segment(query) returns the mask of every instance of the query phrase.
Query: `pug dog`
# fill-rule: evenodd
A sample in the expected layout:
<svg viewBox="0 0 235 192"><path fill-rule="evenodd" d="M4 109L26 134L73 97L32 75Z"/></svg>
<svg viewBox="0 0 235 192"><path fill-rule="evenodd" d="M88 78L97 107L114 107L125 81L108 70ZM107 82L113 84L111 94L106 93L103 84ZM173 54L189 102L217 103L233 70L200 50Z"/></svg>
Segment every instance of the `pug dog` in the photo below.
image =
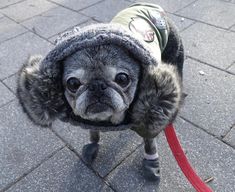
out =
<svg viewBox="0 0 235 192"><path fill-rule="evenodd" d="M184 52L182 42L176 28L160 6L146 3L139 3L131 6L118 13L109 24L96 24L81 28L76 28L61 35L57 40L56 46L45 57L39 56L33 56L24 64L19 73L17 94L24 111L33 122L42 126L50 126L56 118L76 125L90 131L90 143L83 147L83 159L87 164L91 164L97 155L99 147L100 131L119 131L127 129L131 129L143 138L144 146L143 173L147 180L160 182L159 156L156 147L155 138L166 126L174 121L180 107L182 98L182 71L184 59Z"/></svg>

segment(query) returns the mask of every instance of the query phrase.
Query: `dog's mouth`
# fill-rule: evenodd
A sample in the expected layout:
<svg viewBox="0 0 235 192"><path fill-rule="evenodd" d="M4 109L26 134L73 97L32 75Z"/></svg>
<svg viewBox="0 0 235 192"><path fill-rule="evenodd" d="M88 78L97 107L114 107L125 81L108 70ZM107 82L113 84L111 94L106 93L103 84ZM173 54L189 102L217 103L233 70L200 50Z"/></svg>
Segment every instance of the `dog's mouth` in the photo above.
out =
<svg viewBox="0 0 235 192"><path fill-rule="evenodd" d="M97 103L93 103L89 105L88 106L86 109L86 114L95 114L105 112L109 112L114 111L113 105L112 107L111 105L106 103L96 102Z"/></svg>

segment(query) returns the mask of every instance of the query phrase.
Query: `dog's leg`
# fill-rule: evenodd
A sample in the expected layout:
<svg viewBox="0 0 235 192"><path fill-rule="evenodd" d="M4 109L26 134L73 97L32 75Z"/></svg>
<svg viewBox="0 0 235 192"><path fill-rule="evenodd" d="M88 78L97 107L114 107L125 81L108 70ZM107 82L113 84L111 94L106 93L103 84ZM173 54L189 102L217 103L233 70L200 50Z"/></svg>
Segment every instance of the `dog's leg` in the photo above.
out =
<svg viewBox="0 0 235 192"><path fill-rule="evenodd" d="M151 181L155 181L160 182L160 172L159 161L159 157L157 151L156 145L155 138L149 139L144 138L144 148L145 150L143 164L143 170L145 178Z"/></svg>
<svg viewBox="0 0 235 192"><path fill-rule="evenodd" d="M90 142L92 142L88 144L83 147L82 151L82 155L84 160L87 164L91 164L96 157L98 153L99 148L99 144L98 143L100 139L100 132L98 131L94 131L90 130Z"/></svg>

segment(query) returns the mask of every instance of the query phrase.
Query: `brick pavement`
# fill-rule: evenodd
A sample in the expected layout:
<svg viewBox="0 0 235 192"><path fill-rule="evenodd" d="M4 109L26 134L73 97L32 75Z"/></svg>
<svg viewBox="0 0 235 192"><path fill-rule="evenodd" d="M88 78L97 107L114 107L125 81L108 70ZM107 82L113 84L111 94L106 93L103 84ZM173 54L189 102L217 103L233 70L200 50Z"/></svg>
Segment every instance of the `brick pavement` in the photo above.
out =
<svg viewBox="0 0 235 192"><path fill-rule="evenodd" d="M148 182L143 179L141 169L141 160L143 156L143 142L135 133L128 131L102 134L100 152L92 167L87 167L81 159L81 147L88 142L87 132L77 127L56 121L51 129L43 129L32 124L22 112L16 99L15 93L16 83L16 72L30 54L46 54L52 47L57 34L77 25L81 26L99 22L107 22L120 10L132 3L138 1L130 0L34 0L0 0L0 145L0 192L23 192L54 191L58 192L95 191L113 191L117 192L156 191L154 183ZM214 178L209 184L214 191L225 192L235 191L235 99L235 0L147 0L147 2L157 3L165 9L178 26L185 45L186 57L184 72L184 89L188 95L183 108L175 123L176 129L187 155L202 179ZM194 191L188 183L179 169L167 145L165 136L161 133L158 137L157 141L161 158L161 166L162 178L159 191L163 192Z"/></svg>

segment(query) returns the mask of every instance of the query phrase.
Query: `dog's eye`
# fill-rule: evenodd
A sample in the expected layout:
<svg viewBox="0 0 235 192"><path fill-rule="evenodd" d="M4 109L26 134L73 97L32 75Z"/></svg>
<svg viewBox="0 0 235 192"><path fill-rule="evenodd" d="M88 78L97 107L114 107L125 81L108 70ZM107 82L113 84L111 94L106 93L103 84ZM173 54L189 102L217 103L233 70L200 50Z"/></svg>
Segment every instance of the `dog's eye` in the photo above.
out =
<svg viewBox="0 0 235 192"><path fill-rule="evenodd" d="M121 87L125 87L129 84L130 80L127 74L123 73L118 73L120 74L117 74L115 78L115 82L121 86Z"/></svg>
<svg viewBox="0 0 235 192"><path fill-rule="evenodd" d="M76 78L72 77L68 79L67 82L67 87L71 92L76 93L77 89L79 88L81 84L79 80Z"/></svg>

